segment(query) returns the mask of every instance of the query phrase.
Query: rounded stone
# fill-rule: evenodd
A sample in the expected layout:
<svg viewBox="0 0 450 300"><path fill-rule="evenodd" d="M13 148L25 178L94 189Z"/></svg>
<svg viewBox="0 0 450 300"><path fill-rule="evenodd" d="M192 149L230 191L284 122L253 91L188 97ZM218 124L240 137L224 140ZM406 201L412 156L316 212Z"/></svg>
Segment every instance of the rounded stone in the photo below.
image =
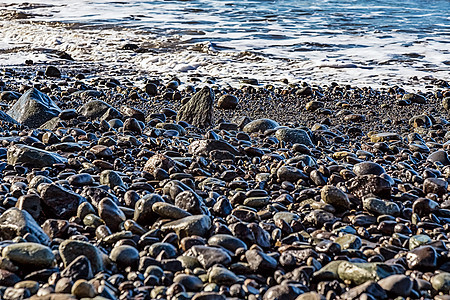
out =
<svg viewBox="0 0 450 300"><path fill-rule="evenodd" d="M120 245L122 246L114 247L110 255L110 259L114 262L120 267L122 268L131 267L135 268L138 265L139 261L139 252L134 247L127 245Z"/></svg>

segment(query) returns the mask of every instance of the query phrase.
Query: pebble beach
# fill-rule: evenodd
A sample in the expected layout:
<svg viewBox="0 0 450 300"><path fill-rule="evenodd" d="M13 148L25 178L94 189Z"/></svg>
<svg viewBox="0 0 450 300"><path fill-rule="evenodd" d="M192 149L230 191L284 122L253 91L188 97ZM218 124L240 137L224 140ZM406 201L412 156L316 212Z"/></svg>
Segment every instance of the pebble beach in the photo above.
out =
<svg viewBox="0 0 450 300"><path fill-rule="evenodd" d="M16 47L0 50L0 130L0 299L57 300L61 299L274 300L393 299L450 299L450 159L448 153L450 146L450 82L444 68L417 76L374 79L374 85L348 80L354 72L339 78L341 66L325 70L315 81L306 75L302 79L279 71L292 65L292 61L253 54L203 52L216 58L222 55L236 59L228 63L221 57L210 70L205 62L198 65L177 63L158 71L161 66L173 63L169 53L134 38L117 39L115 34L107 53L89 45L82 53L82 44L75 47L31 48ZM18 38L7 33L7 24L38 31L45 25L19 21L0 21L0 33L11 41ZM60 23L49 26L47 32L65 32ZM89 39L84 29L58 38L63 41L75 33ZM180 50L186 58L197 50L188 47ZM143 68L138 61L154 64L156 70ZM280 61L280 70L269 67ZM38 35L29 34L38 45Z"/></svg>

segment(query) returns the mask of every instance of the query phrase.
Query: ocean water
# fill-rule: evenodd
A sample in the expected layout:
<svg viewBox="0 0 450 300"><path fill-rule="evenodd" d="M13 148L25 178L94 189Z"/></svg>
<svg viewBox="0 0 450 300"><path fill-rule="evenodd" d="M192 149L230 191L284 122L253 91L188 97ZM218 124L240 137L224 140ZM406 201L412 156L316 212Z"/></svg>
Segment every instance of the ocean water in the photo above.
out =
<svg viewBox="0 0 450 300"><path fill-rule="evenodd" d="M54 49L68 52L78 61L90 61L131 66L152 73L174 73L186 78L191 74L200 74L231 81L247 77L269 82L283 79L321 83L334 82L376 86L400 84L418 87L420 79L429 80L433 78L450 80L450 0L285 0L243 0L117 1L99 0L83 1L45 0L21 2L12 0L2 0L0 4L2 19L0 23L0 65L20 65L27 58L43 64L56 58L41 49ZM126 43L133 43L145 49L144 53L117 50Z"/></svg>

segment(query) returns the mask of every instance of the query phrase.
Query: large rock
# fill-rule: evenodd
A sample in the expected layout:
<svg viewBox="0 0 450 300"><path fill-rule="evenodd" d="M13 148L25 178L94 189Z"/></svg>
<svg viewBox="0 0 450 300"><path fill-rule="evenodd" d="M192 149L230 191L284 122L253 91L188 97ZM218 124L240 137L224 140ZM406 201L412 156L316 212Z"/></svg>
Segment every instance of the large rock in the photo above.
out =
<svg viewBox="0 0 450 300"><path fill-rule="evenodd" d="M175 166L175 162L169 157L162 154L156 154L151 157L148 160L145 165L143 170L147 172L152 173L158 168L164 169L164 170L168 171L171 167Z"/></svg>
<svg viewBox="0 0 450 300"><path fill-rule="evenodd" d="M175 231L180 238L195 235L204 236L208 232L212 225L210 217L203 215L197 215L193 216L190 216L174 221L165 224L160 228L164 231L168 231L171 230Z"/></svg>
<svg viewBox="0 0 450 300"><path fill-rule="evenodd" d="M368 281L377 281L392 275L404 273L405 270L399 265L390 265L382 263L363 263L341 262L338 267L338 275L341 280L346 280L350 281L354 284L358 285L364 283Z"/></svg>
<svg viewBox="0 0 450 300"><path fill-rule="evenodd" d="M388 198L391 194L391 186L389 182L385 179L379 176L370 174L372 175L363 175L350 179L347 183L347 187L350 192L354 195L360 198L366 195L371 194L384 198L384 197Z"/></svg>
<svg viewBox="0 0 450 300"><path fill-rule="evenodd" d="M67 159L55 153L43 150L29 146L20 144L9 146L7 154L7 160L8 164L13 165L22 164L27 165L33 167L39 168L52 166L53 164L66 163Z"/></svg>
<svg viewBox="0 0 450 300"><path fill-rule="evenodd" d="M92 118L93 119L98 118L102 116L108 111L108 109L112 108L112 106L105 102L100 100L93 100L86 103L77 109L78 113L88 118Z"/></svg>
<svg viewBox="0 0 450 300"><path fill-rule="evenodd" d="M84 199L83 197L79 195L56 184L48 184L42 188L41 192L42 204L46 215L52 217L67 219L75 215L76 215L78 206Z"/></svg>
<svg viewBox="0 0 450 300"><path fill-rule="evenodd" d="M15 103L7 113L10 116L15 120L21 124L29 127L36 128L40 126L49 120L53 118L58 116L61 111L57 105L46 95L42 93L37 89L33 88L24 93Z"/></svg>
<svg viewBox="0 0 450 300"><path fill-rule="evenodd" d="M28 268L46 268L51 267L55 258L54 254L49 247L36 243L20 243L9 245L4 248L3 247L2 256L3 257L8 259L17 265L22 266Z"/></svg>
<svg viewBox="0 0 450 300"><path fill-rule="evenodd" d="M350 206L350 202L347 195L342 191L336 187L331 185L327 185L322 188L321 193L321 198L325 203L330 204L337 208L348 209Z"/></svg>
<svg viewBox="0 0 450 300"><path fill-rule="evenodd" d="M204 269L208 269L215 264L220 264L224 266L228 266L231 262L231 258L228 253L224 250L220 248L204 246L200 245L194 245L190 250L193 256L197 258L204 268Z"/></svg>
<svg viewBox="0 0 450 300"><path fill-rule="evenodd" d="M309 147L314 147L314 146L308 134L305 130L299 129L281 128L276 131L275 135L278 140L294 144L301 144L305 145Z"/></svg>
<svg viewBox="0 0 450 300"><path fill-rule="evenodd" d="M4 112L0 110L0 121L1 121L14 124L20 124L10 116Z"/></svg>
<svg viewBox="0 0 450 300"><path fill-rule="evenodd" d="M243 131L247 133L263 132L269 129L273 129L279 126L280 125L276 122L270 119L259 119L250 122L244 126Z"/></svg>
<svg viewBox="0 0 450 300"><path fill-rule="evenodd" d="M17 208L11 208L6 211L0 216L0 238L3 240L10 240L18 236L22 237L28 233L32 234L38 239L40 243L46 245L50 244L50 239L28 212L21 210Z"/></svg>
<svg viewBox="0 0 450 300"><path fill-rule="evenodd" d="M224 150L229 152L234 155L238 155L239 151L234 147L228 143L224 141L209 139L205 140L198 140L191 143L188 148L189 149L189 153L195 155L200 155L209 156L209 153L214 150Z"/></svg>
<svg viewBox="0 0 450 300"><path fill-rule="evenodd" d="M177 121L185 121L188 123L198 127L203 128L211 127L214 122L214 110L213 106L215 97L213 90L210 88L205 86L190 99L187 103L183 105L178 113L177 117Z"/></svg>
<svg viewBox="0 0 450 300"><path fill-rule="evenodd" d="M99 249L93 245L87 242L82 241L70 240L65 240L60 244L59 249L60 255L65 267L67 267L75 260L80 256L84 255L89 261L91 265L92 270L94 274L103 270L103 262L101 254Z"/></svg>

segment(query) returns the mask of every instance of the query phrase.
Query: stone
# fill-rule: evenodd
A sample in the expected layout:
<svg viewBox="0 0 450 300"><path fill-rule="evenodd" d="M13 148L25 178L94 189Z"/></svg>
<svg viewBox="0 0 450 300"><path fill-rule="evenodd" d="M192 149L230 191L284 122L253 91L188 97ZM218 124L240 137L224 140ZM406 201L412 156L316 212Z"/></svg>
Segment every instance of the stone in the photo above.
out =
<svg viewBox="0 0 450 300"><path fill-rule="evenodd" d="M102 220L104 220L105 224L113 231L119 231L120 227L120 224L126 220L126 217L123 211L119 208L115 202L108 198L103 198L98 205L98 214Z"/></svg>
<svg viewBox="0 0 450 300"><path fill-rule="evenodd" d="M392 275L378 281L378 283L387 293L389 295L396 297L398 296L407 297L409 296L413 287L413 281L409 277L405 275L400 274L398 275Z"/></svg>
<svg viewBox="0 0 450 300"><path fill-rule="evenodd" d="M118 173L112 170L105 170L100 173L100 183L106 185L112 189L117 186L121 187L126 188L126 187L122 179Z"/></svg>
<svg viewBox="0 0 450 300"><path fill-rule="evenodd" d="M4 112L0 110L0 121L9 123L18 125L19 123L14 119L10 116Z"/></svg>
<svg viewBox="0 0 450 300"><path fill-rule="evenodd" d="M372 281L368 281L366 282L361 284L349 290L340 296L340 299L368 299L366 298L373 299L386 299L387 297L386 293L383 289L378 283ZM362 297L364 294L367 298Z"/></svg>
<svg viewBox="0 0 450 300"><path fill-rule="evenodd" d="M333 205L336 208L342 209L346 209L350 208L350 202L347 195L341 190L331 185L325 185L321 190L321 198L325 203Z"/></svg>
<svg viewBox="0 0 450 300"><path fill-rule="evenodd" d="M91 100L79 107L77 110L78 113L88 118L95 119L102 117L111 107L112 110L112 106L105 102L100 100Z"/></svg>
<svg viewBox="0 0 450 300"><path fill-rule="evenodd" d="M181 219L188 216L192 215L188 212L174 205L168 203L162 202L157 202L152 205L152 211L160 216L164 218L175 219Z"/></svg>
<svg viewBox="0 0 450 300"><path fill-rule="evenodd" d="M164 202L163 198L157 194L148 194L143 197L136 202L135 206L134 217L133 219L140 225L148 225L153 224L157 215L154 213L152 208L155 203L160 202Z"/></svg>
<svg viewBox="0 0 450 300"><path fill-rule="evenodd" d="M445 166L450 165L450 160L446 151L442 150L438 150L438 151L433 152L427 157L427 161L434 162L439 162L443 164ZM450 100L450 97L449 98Z"/></svg>
<svg viewBox="0 0 450 300"><path fill-rule="evenodd" d="M94 286L85 280L83 279L78 279L73 285L71 291L72 294L78 298L93 298L96 294Z"/></svg>
<svg viewBox="0 0 450 300"><path fill-rule="evenodd" d="M198 140L194 141L189 145L188 149L190 154L195 155L209 156L210 152L214 150L224 150L229 152L234 155L238 155L239 151L234 147L225 141L215 140L207 139L209 140Z"/></svg>
<svg viewBox="0 0 450 300"><path fill-rule="evenodd" d="M292 183L296 182L300 179L306 179L309 177L305 174L299 169L293 166L281 166L277 171L277 175L278 179L282 182L285 181L292 182Z"/></svg>
<svg viewBox="0 0 450 300"><path fill-rule="evenodd" d="M52 65L48 66L47 66L44 74L45 76L50 77L60 78L61 77L61 73L59 69L54 66L50 66Z"/></svg>
<svg viewBox="0 0 450 300"><path fill-rule="evenodd" d="M382 198L386 197L390 197L391 193L391 186L389 182L385 179L379 176L375 175L363 175L352 178L347 183L346 181L346 185L350 193L360 198L364 198L362 197L369 194L373 194Z"/></svg>
<svg viewBox="0 0 450 300"><path fill-rule="evenodd" d="M177 115L177 121L184 121L197 127L202 128L207 128L213 126L214 122L214 109L213 105L215 100L215 96L213 91L210 87L205 86L192 97L187 103L182 106Z"/></svg>
<svg viewBox="0 0 450 300"><path fill-rule="evenodd" d="M209 282L211 283L215 283L219 285L224 285L229 286L233 284L238 281L238 277L231 271L223 267L215 266L214 268L213 266L209 273Z"/></svg>
<svg viewBox="0 0 450 300"><path fill-rule="evenodd" d="M431 119L426 115L417 115L419 116L414 116L410 119L409 120L409 125L414 127L415 128L419 128L417 127L424 128L428 128L432 126L433 125Z"/></svg>
<svg viewBox="0 0 450 300"><path fill-rule="evenodd" d="M26 194L28 195L24 195L20 196L16 204L16 207L22 210L25 210L31 214L31 215L34 219L38 219L39 216L41 212L41 199L39 195L33 194Z"/></svg>
<svg viewBox="0 0 450 300"><path fill-rule="evenodd" d="M27 91L18 99L7 113L10 116L15 120L21 124L33 128L37 128L46 122L53 118L58 116L61 111L57 105L46 95L38 90L34 88Z"/></svg>
<svg viewBox="0 0 450 300"><path fill-rule="evenodd" d="M337 238L334 242L340 245L343 250L349 249L353 249L357 250L362 246L362 242L360 238L358 236L351 234L347 234L343 236Z"/></svg>
<svg viewBox="0 0 450 300"><path fill-rule="evenodd" d="M304 145L308 147L314 147L314 144L312 142L310 137L306 131L301 129L281 128L275 132L275 134L276 138L281 141L288 143L296 144L300 144Z"/></svg>
<svg viewBox="0 0 450 300"><path fill-rule="evenodd" d="M272 287L271 287L264 293L263 300L282 299L295 299L300 295L304 293L304 291L293 285L287 284L279 284L281 285L276 285Z"/></svg>
<svg viewBox="0 0 450 300"><path fill-rule="evenodd" d="M423 185L423 192L426 194L431 193L436 194L439 196L441 196L447 193L448 183L447 181L439 178L428 178L424 180Z"/></svg>
<svg viewBox="0 0 450 300"><path fill-rule="evenodd" d="M280 126L279 125L278 123L270 119L259 119L250 122L243 127L243 131L247 133L262 133L267 130L269 129L273 129Z"/></svg>
<svg viewBox="0 0 450 300"><path fill-rule="evenodd" d="M194 245L196 246L191 247L190 252L192 252L192 255L196 257L202 266L206 269L210 268L213 264L220 264L224 266L228 266L231 262L231 258L228 253L224 250L220 248L211 247L199 245Z"/></svg>
<svg viewBox="0 0 450 300"><path fill-rule="evenodd" d="M59 185L53 183L44 186L39 193L41 193L42 205L44 211L47 216L52 217L67 219L77 214L78 205L85 200L83 197L73 192L66 189Z"/></svg>
<svg viewBox="0 0 450 300"><path fill-rule="evenodd" d="M409 242L409 249L412 250L421 246L424 245L432 243L432 240L428 235L422 234L418 235L415 235L410 237Z"/></svg>
<svg viewBox="0 0 450 300"><path fill-rule="evenodd" d="M363 199L363 207L368 211L376 215L387 215L396 216L400 213L400 209L397 204L391 201L387 201L372 197L368 197Z"/></svg>
<svg viewBox="0 0 450 300"><path fill-rule="evenodd" d="M19 243L6 246L2 251L2 257L3 257L8 259L17 265L27 268L36 269L40 269L47 268L51 267L55 259L55 257L53 253L49 247L36 243L27 242L25 243Z"/></svg>
<svg viewBox="0 0 450 300"><path fill-rule="evenodd" d="M58 154L29 146L20 144L16 144L8 147L7 157L7 161L9 165L25 165L36 168L49 167L53 166L55 164L63 164L67 163L67 159Z"/></svg>
<svg viewBox="0 0 450 300"><path fill-rule="evenodd" d="M305 219L307 222L312 224L317 227L321 227L326 223L331 222L335 220L335 216L331 213L321 209L315 209L306 215Z"/></svg>
<svg viewBox="0 0 450 300"><path fill-rule="evenodd" d="M122 246L117 246L113 248L109 257L110 257L111 261L115 262L119 267L120 268L125 269L126 267L130 267L133 269L137 268L137 267L139 263L139 252L134 247L127 245L120 245Z"/></svg>
<svg viewBox="0 0 450 300"><path fill-rule="evenodd" d="M156 169L160 168L167 171L172 167L175 166L175 162L169 157L162 154L155 154L147 160L143 170L152 174Z"/></svg>
<svg viewBox="0 0 450 300"><path fill-rule="evenodd" d="M446 294L450 293L450 273L446 272L442 272L432 277L430 282L431 282L433 289L437 291L437 292L441 292Z"/></svg>
<svg viewBox="0 0 450 300"><path fill-rule="evenodd" d="M369 175L367 174L380 175L386 172L385 171L384 168L380 165L376 163L372 162L363 162L356 164L353 168L353 172L357 175Z"/></svg>
<svg viewBox="0 0 450 300"><path fill-rule="evenodd" d="M425 245L427 246L422 246L414 249L409 252L406 256L406 260L408 265L408 268L417 270L421 270L426 271L435 269L437 266L437 253L435 249L431 246Z"/></svg>
<svg viewBox="0 0 450 300"><path fill-rule="evenodd" d="M80 256L86 256L89 261L91 265L92 271L95 274L103 270L103 260L99 249L93 245L87 242L82 241L70 240L65 240L60 244L59 249L60 255L65 267L66 267L70 264Z"/></svg>
<svg viewBox="0 0 450 300"><path fill-rule="evenodd" d="M348 280L354 284L362 284L368 281L377 281L392 275L400 274L404 273L404 269L399 265L393 265L382 263L354 263L345 261L340 263L337 270L339 278L342 280Z"/></svg>
<svg viewBox="0 0 450 300"><path fill-rule="evenodd" d="M86 173L82 173L80 174L76 174L68 177L67 180L71 185L78 186L92 185L94 183L94 179L93 178L90 174Z"/></svg>
<svg viewBox="0 0 450 300"><path fill-rule="evenodd" d="M0 286L4 286L9 287L13 286L22 280L20 278L15 274L11 272L6 270L0 269Z"/></svg>
<svg viewBox="0 0 450 300"><path fill-rule="evenodd" d="M277 265L277 261L272 257L269 256L263 252L253 249L251 250L246 250L245 255L246 259L249 264L251 269L255 272L262 273L266 273L272 272L276 269Z"/></svg>
<svg viewBox="0 0 450 300"><path fill-rule="evenodd" d="M168 258L175 258L177 255L177 249L172 244L163 242L159 242L152 244L148 250L149 255L156 258L160 253L164 251L164 255Z"/></svg>
<svg viewBox="0 0 450 300"><path fill-rule="evenodd" d="M181 284L187 291L198 292L202 289L203 285L203 282L197 277L193 275L181 274L179 274L174 277L173 282Z"/></svg>
<svg viewBox="0 0 450 300"><path fill-rule="evenodd" d="M27 211L24 211L17 208L10 208L3 213L0 217L0 238L3 240L11 240L18 236L23 237L24 235L29 233L34 235L38 239L41 244L46 245L50 245L50 239L33 218Z"/></svg>
<svg viewBox="0 0 450 300"><path fill-rule="evenodd" d="M223 95L218 99L217 104L218 108L225 109L236 109L239 103L239 99L236 96L228 94L224 94L226 95Z"/></svg>
<svg viewBox="0 0 450 300"><path fill-rule="evenodd" d="M382 142L395 141L401 140L401 138L399 134L395 133L386 132L384 133L376 133L371 135L370 138L372 143Z"/></svg>
<svg viewBox="0 0 450 300"><path fill-rule="evenodd" d="M166 231L174 231L181 238L194 235L203 236L208 232L212 225L211 220L209 216L201 215L197 215L193 216L190 216L174 221L164 224L161 228L161 230Z"/></svg>
<svg viewBox="0 0 450 300"><path fill-rule="evenodd" d="M93 276L92 270L91 268L91 264L89 260L86 256L82 255L73 260L67 267L62 270L61 275L61 277L65 277L69 278L74 281L81 279L90 280Z"/></svg>
<svg viewBox="0 0 450 300"><path fill-rule="evenodd" d="M194 192L190 190L186 190L178 194L175 198L174 204L179 208L184 210L192 214L201 214L202 212L201 207L203 204L203 200Z"/></svg>

